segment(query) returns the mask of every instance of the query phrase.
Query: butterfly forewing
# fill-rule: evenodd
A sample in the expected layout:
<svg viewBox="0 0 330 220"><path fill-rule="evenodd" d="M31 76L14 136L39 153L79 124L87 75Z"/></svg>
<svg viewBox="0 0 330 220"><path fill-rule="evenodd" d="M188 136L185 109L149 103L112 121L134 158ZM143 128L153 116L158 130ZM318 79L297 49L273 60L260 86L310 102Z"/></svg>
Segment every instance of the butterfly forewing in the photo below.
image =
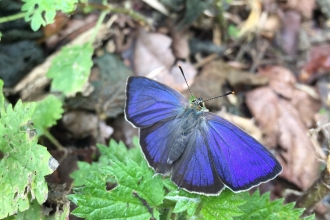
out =
<svg viewBox="0 0 330 220"><path fill-rule="evenodd" d="M186 98L176 91L165 85L159 83L153 80L143 77L129 77L127 82L126 95L127 96L126 100L125 113L126 119L130 122L136 127L141 128L150 126L160 121L177 116L189 103Z"/></svg>

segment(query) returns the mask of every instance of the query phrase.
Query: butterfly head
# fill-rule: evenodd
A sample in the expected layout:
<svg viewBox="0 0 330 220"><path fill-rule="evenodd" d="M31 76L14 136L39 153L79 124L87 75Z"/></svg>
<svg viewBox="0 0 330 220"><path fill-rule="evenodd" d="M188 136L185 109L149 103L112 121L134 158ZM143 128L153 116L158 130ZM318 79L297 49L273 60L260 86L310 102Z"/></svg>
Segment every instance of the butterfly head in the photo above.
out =
<svg viewBox="0 0 330 220"><path fill-rule="evenodd" d="M205 104L202 98L196 98L193 96L191 96L190 99L190 107L196 109L198 111L203 111L208 112L208 110L205 106Z"/></svg>

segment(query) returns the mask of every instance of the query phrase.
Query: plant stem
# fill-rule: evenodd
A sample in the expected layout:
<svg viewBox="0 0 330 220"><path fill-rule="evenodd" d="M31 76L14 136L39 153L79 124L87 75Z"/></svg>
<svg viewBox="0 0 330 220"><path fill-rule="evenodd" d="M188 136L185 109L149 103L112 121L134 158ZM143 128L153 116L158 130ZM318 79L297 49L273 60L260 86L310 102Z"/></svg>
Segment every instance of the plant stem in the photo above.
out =
<svg viewBox="0 0 330 220"><path fill-rule="evenodd" d="M90 43L91 44L93 44L94 40L95 41L97 34L98 30L99 30L102 23L104 19L108 12L107 11L103 11L100 15L96 24L95 29L94 27L94 32L91 38Z"/></svg>
<svg viewBox="0 0 330 220"><path fill-rule="evenodd" d="M124 8L120 7L112 7L111 5L107 5L91 4L92 3L86 4L82 3L78 3L79 6L82 7L92 7L92 8L104 11L106 11L109 13L117 13L124 14L129 16L133 19L139 22L140 22L141 25L145 25L146 24L150 26L150 21L148 21L146 17L145 17L141 14L131 9Z"/></svg>
<svg viewBox="0 0 330 220"><path fill-rule="evenodd" d="M61 151L64 151L65 153L66 149L57 141L59 140L55 139L53 135L46 129L44 129L43 132L44 136L45 136L50 140L52 144L54 144L57 149Z"/></svg>
<svg viewBox="0 0 330 220"><path fill-rule="evenodd" d="M22 12L17 14L16 14L0 18L0 23L3 23L19 19L24 17L26 13L27 12Z"/></svg>

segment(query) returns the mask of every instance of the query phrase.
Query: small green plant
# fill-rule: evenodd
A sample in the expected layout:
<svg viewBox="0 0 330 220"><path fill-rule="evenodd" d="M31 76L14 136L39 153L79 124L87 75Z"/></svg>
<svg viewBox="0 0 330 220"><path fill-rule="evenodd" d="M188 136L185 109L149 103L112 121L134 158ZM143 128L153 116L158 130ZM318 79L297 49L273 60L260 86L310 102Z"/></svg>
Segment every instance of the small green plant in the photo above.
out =
<svg viewBox="0 0 330 220"><path fill-rule="evenodd" d="M60 91L67 95L74 95L76 92L81 91L82 87L87 83L91 68L93 64L92 59L91 59L94 51L92 45L89 43L85 43L87 44L82 45L63 47L60 53L55 57L49 70L46 76L52 79L51 89L55 91Z"/></svg>
<svg viewBox="0 0 330 220"><path fill-rule="evenodd" d="M22 11L25 12L25 21L30 22L31 22L31 26L32 30L36 31L42 26L44 26L48 24L54 23L54 19L57 11L61 10L61 11L65 13L69 13L73 11L78 0L64 0L60 1L44 0L23 0L24 4L22 7Z"/></svg>
<svg viewBox="0 0 330 220"><path fill-rule="evenodd" d="M148 219L152 218L157 219L199 219L298 219L304 209L293 209L294 203L287 204L283 205L283 199L272 201L269 200L269 192L261 196L257 192L250 196L248 192L238 193L237 194L227 189L222 192L219 196L207 196L190 193L180 189L176 186L167 178L155 174L153 170L149 168L138 149L134 148L127 150L126 146L121 142L117 143L112 140L108 147L101 145L97 145L102 154L99 161L91 164L83 162L79 163L80 170L74 172L72 175L76 187L74 191L76 193L68 196L70 200L79 207L71 213L79 217L89 219ZM314 219L312 216L307 219ZM110 186L109 190L106 186Z"/></svg>
<svg viewBox="0 0 330 220"><path fill-rule="evenodd" d="M0 183L1 187L0 194L0 219L10 216L18 212L22 212L29 209L31 200L39 204L43 204L47 198L48 194L47 184L45 180L45 176L50 174L57 168L58 164L56 160L51 156L45 147L38 144L38 137L33 127L32 116L35 113L36 103L28 103L24 104L19 100L14 107L10 104L5 109L4 104L4 98L2 92L3 83L0 79L0 136L0 154L4 155L0 159Z"/></svg>

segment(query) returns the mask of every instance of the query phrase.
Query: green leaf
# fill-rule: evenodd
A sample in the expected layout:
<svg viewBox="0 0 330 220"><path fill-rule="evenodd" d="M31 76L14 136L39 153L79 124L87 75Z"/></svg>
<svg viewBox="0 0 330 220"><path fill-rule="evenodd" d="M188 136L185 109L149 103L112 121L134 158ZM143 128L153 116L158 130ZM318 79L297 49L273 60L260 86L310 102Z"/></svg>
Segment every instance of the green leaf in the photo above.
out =
<svg viewBox="0 0 330 220"><path fill-rule="evenodd" d="M168 193L165 197L165 199L169 200L174 201L176 202L175 206L173 210L173 213L180 213L186 211L189 216L191 216L195 215L196 210L199 205L201 204L202 200L199 195L186 192L186 191L181 190L179 191L173 191Z"/></svg>
<svg viewBox="0 0 330 220"><path fill-rule="evenodd" d="M37 103L37 106L34 113L32 117L32 121L33 121L37 131L38 135L42 135L44 131L44 129L48 128L56 124L56 121L60 119L61 118L64 111L62 107L62 102L57 98L53 95L50 95L41 101Z"/></svg>
<svg viewBox="0 0 330 220"><path fill-rule="evenodd" d="M72 12L75 8L75 4L79 1L77 0L61 0L57 1L53 0L23 0L24 4L22 7L22 11L27 13L25 15L25 19L26 23L31 21L31 28L35 31L39 29L41 25L45 26L45 25L53 23L56 13L56 11L60 10L65 13L67 13Z"/></svg>
<svg viewBox="0 0 330 220"><path fill-rule="evenodd" d="M4 107L4 101L3 90L3 86L4 84L2 80L0 78L0 109Z"/></svg>
<svg viewBox="0 0 330 220"><path fill-rule="evenodd" d="M201 196L203 204L203 206L201 210L201 214L206 220L209 219L233 219L233 217L242 215L243 213L241 209L239 208L243 203L244 205L245 201L242 197L242 195L247 194L249 193L240 193L238 194L234 193L228 189L224 189L219 196Z"/></svg>
<svg viewBox="0 0 330 220"><path fill-rule="evenodd" d="M67 95L72 95L82 90L83 87L87 82L93 62L92 63L93 47L88 43L83 45L63 47L60 53L55 57L49 70L46 76L54 80L51 82L51 89L56 91L60 91Z"/></svg>
<svg viewBox="0 0 330 220"><path fill-rule="evenodd" d="M140 165L129 159L128 158L126 164L116 160L112 162L112 167L104 167L101 172L96 172L92 173L92 177L86 178L85 186L74 194L68 196L71 201L78 205L78 208L71 213L81 218L92 219L104 219L108 218L117 219L149 219L153 217L159 220L159 213L156 207L162 203L164 196L163 184L159 175L155 176L153 172L147 166L145 162ZM115 175L119 185L112 190L108 192L105 187L105 183L108 176L114 174Z"/></svg>
<svg viewBox="0 0 330 220"><path fill-rule="evenodd" d="M235 39L238 38L240 30L235 26L231 24L228 26L228 32L229 36Z"/></svg>
<svg viewBox="0 0 330 220"><path fill-rule="evenodd" d="M46 200L48 191L44 176L51 174L57 168L58 164L56 160L51 156L45 147L37 144L37 138L31 130L31 125L30 121L36 107L36 103L31 103L24 105L19 100L14 109L9 105L6 110L1 108L0 129L0 152L4 155L0 162L0 184L1 188L0 193L0 218L4 218L8 215L12 215L17 212L29 209L30 199L36 199L40 205Z"/></svg>
<svg viewBox="0 0 330 220"><path fill-rule="evenodd" d="M178 26L180 28L181 28L192 23L193 22L202 14L204 10L210 7L213 1L211 0L205 0L201 1L199 0L186 0L186 6L185 13L183 18L180 22Z"/></svg>
<svg viewBox="0 0 330 220"><path fill-rule="evenodd" d="M246 194L244 198L247 202L243 205L239 207L245 214L234 219L262 219L266 220L289 219L299 219L304 210L305 209L295 209L294 207L295 203L291 203L283 205L284 199L280 199L272 201L270 201L270 192L266 193L260 196L258 190L252 195L250 196Z"/></svg>
<svg viewBox="0 0 330 220"><path fill-rule="evenodd" d="M70 174L70 177L74 179L73 186L83 186L85 183L85 178L88 178L91 174L92 173L99 172L99 169L101 165L100 163L94 163L90 164L86 162L81 162L79 160L77 164L79 169Z"/></svg>
<svg viewBox="0 0 330 220"><path fill-rule="evenodd" d="M112 160L117 160L125 163L128 158L131 159L139 164L142 162L142 155L139 148L132 148L128 150L124 143L120 141L119 143L111 139L109 143L109 147L101 144L96 144L101 154L98 162L90 164L85 162L78 162L79 169L75 171L70 175L74 180L74 186L80 186L84 185L85 178L87 178L93 172L97 172L101 168L110 165ZM107 182L113 183L117 182L111 177L107 178Z"/></svg>
<svg viewBox="0 0 330 220"><path fill-rule="evenodd" d="M124 143L120 140L117 144L112 138L109 143L109 147L106 146L101 144L97 144L98 149L99 148L101 155L99 161L106 165L103 161L117 160L125 163L128 158L133 160L139 164L142 160L142 156L141 152L139 148L132 148L128 150Z"/></svg>
<svg viewBox="0 0 330 220"><path fill-rule="evenodd" d="M16 216L15 215L15 219L19 220L30 219L35 219L44 220L45 218L45 216L43 215L41 207L35 199L30 205L29 209L23 212L18 212Z"/></svg>

